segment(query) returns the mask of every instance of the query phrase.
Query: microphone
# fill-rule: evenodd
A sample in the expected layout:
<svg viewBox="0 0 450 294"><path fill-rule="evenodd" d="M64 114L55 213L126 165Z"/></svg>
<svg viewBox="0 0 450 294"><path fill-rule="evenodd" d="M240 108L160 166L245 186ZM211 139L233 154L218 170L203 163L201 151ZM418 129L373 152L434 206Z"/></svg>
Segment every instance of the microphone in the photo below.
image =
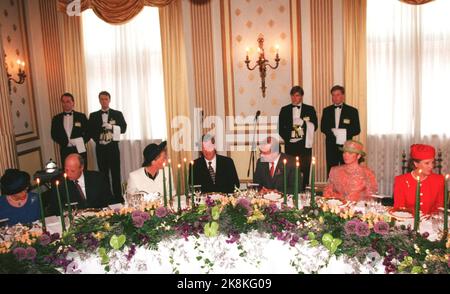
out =
<svg viewBox="0 0 450 294"><path fill-rule="evenodd" d="M260 116L261 112L259 109L256 113L254 121L255 120L256 122L259 116Z"/></svg>

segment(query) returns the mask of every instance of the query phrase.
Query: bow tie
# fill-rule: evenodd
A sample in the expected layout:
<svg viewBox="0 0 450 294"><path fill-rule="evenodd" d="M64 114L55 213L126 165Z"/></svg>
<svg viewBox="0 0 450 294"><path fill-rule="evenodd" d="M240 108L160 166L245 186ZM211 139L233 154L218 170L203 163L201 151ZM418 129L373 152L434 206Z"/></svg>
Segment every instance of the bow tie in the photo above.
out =
<svg viewBox="0 0 450 294"><path fill-rule="evenodd" d="M109 111L101 111L102 114L108 114Z"/></svg>
<svg viewBox="0 0 450 294"><path fill-rule="evenodd" d="M342 107L342 105L334 105L335 110L337 108L341 109Z"/></svg>
<svg viewBox="0 0 450 294"><path fill-rule="evenodd" d="M69 115L67 116L72 116L73 113L71 112L64 112L64 116Z"/></svg>
<svg viewBox="0 0 450 294"><path fill-rule="evenodd" d="M294 108L300 109L302 107L298 105L292 105L293 109Z"/></svg>

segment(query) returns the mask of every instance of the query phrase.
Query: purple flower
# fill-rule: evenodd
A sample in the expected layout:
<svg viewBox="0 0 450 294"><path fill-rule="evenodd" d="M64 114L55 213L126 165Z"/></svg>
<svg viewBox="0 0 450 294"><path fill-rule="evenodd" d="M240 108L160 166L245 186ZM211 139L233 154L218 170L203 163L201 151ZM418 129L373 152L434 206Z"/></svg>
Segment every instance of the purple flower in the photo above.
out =
<svg viewBox="0 0 450 294"><path fill-rule="evenodd" d="M247 214L250 215L251 215L252 211L251 203L248 199L244 198L240 198L237 203L237 205L239 205L245 209L247 210Z"/></svg>
<svg viewBox="0 0 450 294"><path fill-rule="evenodd" d="M424 232L422 235L423 238L427 239L429 237L429 233L428 232Z"/></svg>
<svg viewBox="0 0 450 294"><path fill-rule="evenodd" d="M139 211L133 211L131 215L133 223L135 227L140 228L143 226L145 221L149 219L149 214L145 212Z"/></svg>
<svg viewBox="0 0 450 294"><path fill-rule="evenodd" d="M74 261L71 262L71 263L67 265L66 269L66 273L71 274L77 274L81 273L81 271L78 267L78 264Z"/></svg>
<svg viewBox="0 0 450 294"><path fill-rule="evenodd" d="M36 252L35 248L31 247L27 247L26 249L26 253L27 259L32 260L34 260L36 256L37 252Z"/></svg>
<svg viewBox="0 0 450 294"><path fill-rule="evenodd" d="M360 222L359 220L353 220L349 221L345 224L344 229L347 235L351 235L356 233L356 228Z"/></svg>
<svg viewBox="0 0 450 294"><path fill-rule="evenodd" d="M366 237L370 235L370 230L368 224L364 222L359 222L356 226L355 230L355 234L360 237Z"/></svg>
<svg viewBox="0 0 450 294"><path fill-rule="evenodd" d="M48 234L44 234L40 236L39 241L40 245L45 246L46 246L52 242L51 238Z"/></svg>
<svg viewBox="0 0 450 294"><path fill-rule="evenodd" d="M14 254L19 261L23 260L27 258L27 253L25 249L21 247L18 247L14 249L12 253Z"/></svg>
<svg viewBox="0 0 450 294"><path fill-rule="evenodd" d="M145 221L144 220L141 216L136 216L134 217L133 218L133 225L138 228L144 227L143 226Z"/></svg>
<svg viewBox="0 0 450 294"><path fill-rule="evenodd" d="M380 222L375 223L374 227L374 231L379 234L381 235L385 235L389 233L389 224L383 221L378 221Z"/></svg>
<svg viewBox="0 0 450 294"><path fill-rule="evenodd" d="M59 233L53 233L51 236L51 242L52 242L59 239L60 237Z"/></svg>
<svg viewBox="0 0 450 294"><path fill-rule="evenodd" d="M164 207L158 207L155 212L156 216L160 218L165 218L163 217L167 216L168 212L166 208Z"/></svg>
<svg viewBox="0 0 450 294"><path fill-rule="evenodd" d="M291 239L289 243L289 244L291 247L295 247L295 246L297 242L298 241L296 241L293 239Z"/></svg>
<svg viewBox="0 0 450 294"><path fill-rule="evenodd" d="M206 201L205 199L205 203L206 203L208 207L211 207L215 205L215 201L213 199L212 200L210 196L207 196Z"/></svg>

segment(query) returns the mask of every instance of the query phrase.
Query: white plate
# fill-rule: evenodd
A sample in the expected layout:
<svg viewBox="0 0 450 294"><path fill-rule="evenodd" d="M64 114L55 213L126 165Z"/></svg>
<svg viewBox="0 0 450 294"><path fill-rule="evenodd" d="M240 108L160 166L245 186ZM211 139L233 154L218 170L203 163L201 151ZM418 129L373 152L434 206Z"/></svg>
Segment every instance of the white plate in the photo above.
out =
<svg viewBox="0 0 450 294"><path fill-rule="evenodd" d="M283 197L283 195L279 195L281 194L270 192L272 193L268 193L264 195L263 194L263 198L271 201L277 201Z"/></svg>
<svg viewBox="0 0 450 294"><path fill-rule="evenodd" d="M343 201L338 199L330 199L326 200L328 205L331 206L341 206L347 204Z"/></svg>

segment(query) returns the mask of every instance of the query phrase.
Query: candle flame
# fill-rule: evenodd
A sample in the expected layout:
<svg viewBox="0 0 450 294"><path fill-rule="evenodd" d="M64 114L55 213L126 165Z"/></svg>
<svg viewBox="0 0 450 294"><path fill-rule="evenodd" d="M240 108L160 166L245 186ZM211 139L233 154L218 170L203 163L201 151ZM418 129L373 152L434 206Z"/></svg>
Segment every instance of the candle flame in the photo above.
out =
<svg viewBox="0 0 450 294"><path fill-rule="evenodd" d="M40 178L37 178L36 181L39 186L40 183Z"/></svg>
<svg viewBox="0 0 450 294"><path fill-rule="evenodd" d="M276 44L275 47L277 51L278 51L280 47L278 46L280 45Z"/></svg>
<svg viewBox="0 0 450 294"><path fill-rule="evenodd" d="M284 163L286 166L287 160L285 158L283 161L283 165Z"/></svg>
<svg viewBox="0 0 450 294"><path fill-rule="evenodd" d="M181 168L181 164L178 164L178 168Z"/></svg>
<svg viewBox="0 0 450 294"><path fill-rule="evenodd" d="M193 165L194 165L194 161L191 161L190 164Z"/></svg>
<svg viewBox="0 0 450 294"><path fill-rule="evenodd" d="M312 157L312 163L313 165L316 164L316 160L315 157Z"/></svg>
<svg viewBox="0 0 450 294"><path fill-rule="evenodd" d="M299 156L296 156L296 161L299 161Z"/></svg>
<svg viewBox="0 0 450 294"><path fill-rule="evenodd" d="M298 168L300 164L297 160L296 165Z"/></svg>
<svg viewBox="0 0 450 294"><path fill-rule="evenodd" d="M56 184L57 187L59 185L59 181L57 179Z"/></svg>
<svg viewBox="0 0 450 294"><path fill-rule="evenodd" d="M163 165L164 168L166 166L166 162L164 162Z"/></svg>
<svg viewBox="0 0 450 294"><path fill-rule="evenodd" d="M248 55L249 49L249 47L246 47L246 52Z"/></svg>
<svg viewBox="0 0 450 294"><path fill-rule="evenodd" d="M66 179L67 178L67 174L65 172L64 174L64 178Z"/></svg>
<svg viewBox="0 0 450 294"><path fill-rule="evenodd" d="M445 178L447 181L450 175L448 173L445 177Z"/></svg>
<svg viewBox="0 0 450 294"><path fill-rule="evenodd" d="M188 160L185 158L182 160L185 162Z"/></svg>
<svg viewBox="0 0 450 294"><path fill-rule="evenodd" d="M21 65L21 60L19 59L17 59L16 63L19 65Z"/></svg>
<svg viewBox="0 0 450 294"><path fill-rule="evenodd" d="M171 159L168 159L168 164L172 163L171 162Z"/></svg>
<svg viewBox="0 0 450 294"><path fill-rule="evenodd" d="M25 62L23 60L21 63L22 67L26 66L25 65Z"/></svg>

